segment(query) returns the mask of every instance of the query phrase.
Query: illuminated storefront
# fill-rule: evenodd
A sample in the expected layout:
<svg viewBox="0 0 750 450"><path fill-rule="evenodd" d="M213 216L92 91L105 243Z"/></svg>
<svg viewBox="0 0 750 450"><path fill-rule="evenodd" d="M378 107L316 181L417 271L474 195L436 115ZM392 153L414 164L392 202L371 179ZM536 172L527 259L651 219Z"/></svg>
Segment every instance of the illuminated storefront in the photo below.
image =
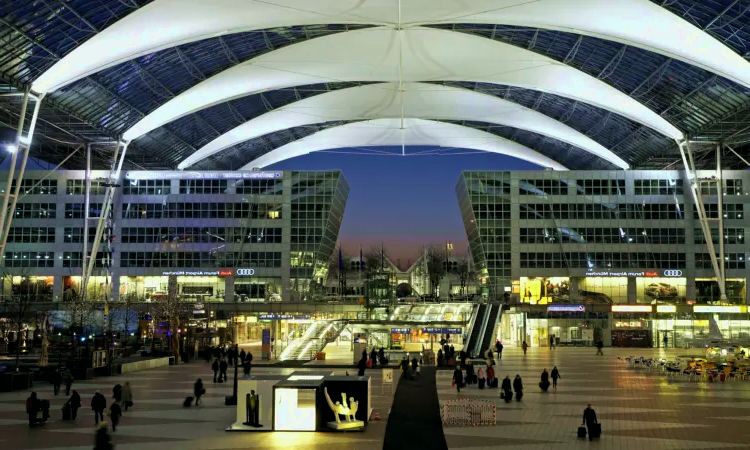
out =
<svg viewBox="0 0 750 450"><path fill-rule="evenodd" d="M715 279L699 278L695 280L696 304L720 304L721 302L719 287ZM746 292L746 283L744 279L734 278L726 278L726 286L727 304L746 304L747 295Z"/></svg>
<svg viewBox="0 0 750 450"><path fill-rule="evenodd" d="M619 303L627 303L628 277L600 277L590 276L581 279L579 285L579 293L584 303L606 304Z"/></svg>
<svg viewBox="0 0 750 450"><path fill-rule="evenodd" d="M637 278L636 283L638 303L671 303L680 302L684 303L686 296L686 278L680 277L656 277L652 278Z"/></svg>
<svg viewBox="0 0 750 450"><path fill-rule="evenodd" d="M28 276L24 277L18 276L9 277L7 276L0 278L0 283L2 283L2 297L15 296L28 297L31 301L48 302L53 301L53 285L54 277L50 276Z"/></svg>
<svg viewBox="0 0 750 450"><path fill-rule="evenodd" d="M532 304L545 304L561 302L565 302L569 298L570 284L570 279L567 277L520 277L520 291L522 302Z"/></svg>
<svg viewBox="0 0 750 450"><path fill-rule="evenodd" d="M593 346L598 339L604 340L605 345L609 345L610 331L610 315L606 312L589 312L585 310L585 305L548 305L546 311L535 311L523 312L518 310L503 314L497 338L507 345L520 346L524 342L533 347L549 347L551 342L558 346Z"/></svg>

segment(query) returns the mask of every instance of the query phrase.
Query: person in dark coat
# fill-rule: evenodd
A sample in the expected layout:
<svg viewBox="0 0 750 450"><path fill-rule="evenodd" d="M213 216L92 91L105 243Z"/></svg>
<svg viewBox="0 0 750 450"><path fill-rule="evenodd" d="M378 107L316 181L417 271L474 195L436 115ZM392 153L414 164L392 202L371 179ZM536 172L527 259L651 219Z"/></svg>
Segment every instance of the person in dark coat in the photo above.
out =
<svg viewBox="0 0 750 450"><path fill-rule="evenodd" d="M112 426L113 433L115 432L121 416L122 416L122 411L118 401L116 400L110 405L110 419Z"/></svg>
<svg viewBox="0 0 750 450"><path fill-rule="evenodd" d="M65 396L70 395L70 391L74 378L70 372L68 371L63 378L63 380L65 383L66 388L66 392Z"/></svg>
<svg viewBox="0 0 750 450"><path fill-rule="evenodd" d="M360 360L358 364L358 376L364 376L365 371L367 363L367 359L366 354L364 351L365 354Z"/></svg>
<svg viewBox="0 0 750 450"><path fill-rule="evenodd" d="M467 357L467 355L465 351L461 350L460 354L459 352L459 357L461 364L461 368L465 368L466 361Z"/></svg>
<svg viewBox="0 0 750 450"><path fill-rule="evenodd" d="M501 387L501 393L506 403L510 403L512 399L513 393L512 395L512 390L511 381L509 376L507 376L503 379Z"/></svg>
<svg viewBox="0 0 750 450"><path fill-rule="evenodd" d="M551 373L552 383L553 389L556 389L557 385L557 381L560 377L561 378L558 370L556 366L553 369Z"/></svg>
<svg viewBox="0 0 750 450"><path fill-rule="evenodd" d="M454 371L453 378L456 388L458 393L460 393L460 388L463 386L464 378L462 370L458 367L456 367Z"/></svg>
<svg viewBox="0 0 750 450"><path fill-rule="evenodd" d="M201 379L199 379L195 382L194 387L195 405L197 406L198 405L200 401L200 397L205 393L205 390Z"/></svg>
<svg viewBox="0 0 750 450"><path fill-rule="evenodd" d="M113 446L111 442L111 439L107 429L107 423L103 421L98 427L95 436L95 445L94 450L112 450Z"/></svg>
<svg viewBox="0 0 750 450"><path fill-rule="evenodd" d="M597 351L596 355L599 355L603 356L603 351L602 353L603 346L603 342L600 338L600 340L598 340L596 345L597 349Z"/></svg>
<svg viewBox="0 0 750 450"><path fill-rule="evenodd" d="M504 347L503 347L502 343L498 341L497 346L496 352L497 356L497 359L500 360L502 359L502 352Z"/></svg>
<svg viewBox="0 0 750 450"><path fill-rule="evenodd" d="M467 384L474 384L476 380L475 379L475 373L473 364L471 360L467 360L465 364L466 376L466 380Z"/></svg>
<svg viewBox="0 0 750 450"><path fill-rule="evenodd" d="M253 357L252 352L248 351L245 357L243 368L246 376L249 376L252 366Z"/></svg>
<svg viewBox="0 0 750 450"><path fill-rule="evenodd" d="M244 349L240 352L239 356L239 360L240 364L244 364L245 359L246 357L246 353Z"/></svg>
<svg viewBox="0 0 750 450"><path fill-rule="evenodd" d="M227 379L227 373L228 364L226 359L222 358L222 359L219 364L220 373L219 378L219 382L225 382Z"/></svg>
<svg viewBox="0 0 750 450"><path fill-rule="evenodd" d="M367 360L367 354L366 349L363 349L362 352L362 359Z"/></svg>
<svg viewBox="0 0 750 450"><path fill-rule="evenodd" d="M32 427L37 421L37 416L40 409L40 401L37 397L37 392L32 392L26 401L26 411L28 416L29 422L29 426Z"/></svg>
<svg viewBox="0 0 750 450"><path fill-rule="evenodd" d="M217 381L217 376L219 369L219 362L218 357L212 364L212 369L214 373L213 378L213 382L216 383Z"/></svg>
<svg viewBox="0 0 750 450"><path fill-rule="evenodd" d="M106 408L106 400L104 396L97 390L91 401L91 407L95 414L95 424L98 424L100 420L104 421L104 411Z"/></svg>
<svg viewBox="0 0 750 450"><path fill-rule="evenodd" d="M113 388L113 399L118 402L120 402L122 398L122 387L120 384L116 384Z"/></svg>
<svg viewBox="0 0 750 450"><path fill-rule="evenodd" d="M584 410L583 417L583 422L586 426L588 430L590 440L593 440L591 433L593 426L598 423L597 417L594 409L593 409L591 404L588 404L587 408Z"/></svg>
<svg viewBox="0 0 750 450"><path fill-rule="evenodd" d="M71 409L71 420L76 420L77 416L77 411L82 405L80 396L77 391L74 391L68 401L68 403Z"/></svg>
<svg viewBox="0 0 750 450"><path fill-rule="evenodd" d="M545 392L547 392L550 384L549 379L549 374L545 368L543 371L541 375L540 388Z"/></svg>
<svg viewBox="0 0 750 450"><path fill-rule="evenodd" d="M523 386L521 377L517 374L514 380L513 381L513 388L515 392L517 401L521 401L523 396Z"/></svg>
<svg viewBox="0 0 750 450"><path fill-rule="evenodd" d="M57 396L59 392L62 382L62 374L58 371L54 371L52 374L52 380L54 392L54 395Z"/></svg>
<svg viewBox="0 0 750 450"><path fill-rule="evenodd" d="M370 359L372 362L372 368L375 368L377 365L377 352L375 348L374 346L370 353Z"/></svg>
<svg viewBox="0 0 750 450"><path fill-rule="evenodd" d="M378 356L380 363L380 365L385 366L388 362L384 352L384 348L382 346L378 352Z"/></svg>
<svg viewBox="0 0 750 450"><path fill-rule="evenodd" d="M455 364L455 349L453 345L452 344L449 348L450 353L450 357L447 359L453 359Z"/></svg>
<svg viewBox="0 0 750 450"><path fill-rule="evenodd" d="M442 365L444 364L443 357L443 352L440 348L437 353L437 363L438 367L444 366Z"/></svg>

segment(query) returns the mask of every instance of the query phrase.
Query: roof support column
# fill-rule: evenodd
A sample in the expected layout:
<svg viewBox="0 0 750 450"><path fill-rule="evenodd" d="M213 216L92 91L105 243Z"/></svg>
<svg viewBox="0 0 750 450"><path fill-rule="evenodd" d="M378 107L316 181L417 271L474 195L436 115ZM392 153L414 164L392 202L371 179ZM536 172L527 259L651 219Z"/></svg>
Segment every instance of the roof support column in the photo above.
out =
<svg viewBox="0 0 750 450"><path fill-rule="evenodd" d="M715 248L713 242L709 223L710 219L706 217L705 209L700 190L699 182L695 168L694 160L689 141L686 139L682 141L676 141L680 150L690 189L692 193L704 238L708 249L710 258L720 292L721 301L726 301L726 297L725 280L723 276L723 266L720 268ZM719 195L719 202L723 200L722 195ZM720 235L721 242L723 242L723 235Z"/></svg>
<svg viewBox="0 0 750 450"><path fill-rule="evenodd" d="M721 155L722 147L721 143L718 143L716 148L717 168L717 190L718 196L717 200L718 206L718 227L719 249L719 256L718 265L721 273L721 277L724 282L726 281L725 266L726 266L725 259L724 214L724 207L723 202L725 194L724 189L722 165L721 164ZM726 296L724 291L722 291L721 301L726 300Z"/></svg>
<svg viewBox="0 0 750 450"><path fill-rule="evenodd" d="M90 210L90 200L91 178L91 144L89 143L86 148L86 161L84 203L84 215L82 235L83 235L82 252L82 265L81 288L85 290L88 280L86 276L88 249L89 232Z"/></svg>
<svg viewBox="0 0 750 450"><path fill-rule="evenodd" d="M6 195L4 196L2 210L0 210L0 224L2 224L2 234L0 234L0 258L4 256L8 235L13 221L15 208L20 194L20 190L37 121L41 104L44 94L35 97L36 103L34 109L27 136L22 139L23 127L25 120L25 116L30 96L30 88L27 87L24 93L24 98L15 141L15 149L11 161L11 166L8 172L8 179L6 183ZM23 153L19 174L13 194L10 193L17 160L17 155L23 148ZM8 203L11 198L13 199L8 209Z"/></svg>

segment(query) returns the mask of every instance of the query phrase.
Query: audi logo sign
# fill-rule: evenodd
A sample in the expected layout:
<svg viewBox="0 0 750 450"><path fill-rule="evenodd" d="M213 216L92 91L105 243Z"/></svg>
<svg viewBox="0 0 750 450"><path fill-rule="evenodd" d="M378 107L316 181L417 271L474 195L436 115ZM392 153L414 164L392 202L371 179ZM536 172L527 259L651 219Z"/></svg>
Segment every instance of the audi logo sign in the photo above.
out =
<svg viewBox="0 0 750 450"><path fill-rule="evenodd" d="M255 270L253 269L236 269L236 275L239 276L253 276L255 272Z"/></svg>
<svg viewBox="0 0 750 450"><path fill-rule="evenodd" d="M663 272L663 276L666 277L681 277L683 274L681 270L664 270Z"/></svg>

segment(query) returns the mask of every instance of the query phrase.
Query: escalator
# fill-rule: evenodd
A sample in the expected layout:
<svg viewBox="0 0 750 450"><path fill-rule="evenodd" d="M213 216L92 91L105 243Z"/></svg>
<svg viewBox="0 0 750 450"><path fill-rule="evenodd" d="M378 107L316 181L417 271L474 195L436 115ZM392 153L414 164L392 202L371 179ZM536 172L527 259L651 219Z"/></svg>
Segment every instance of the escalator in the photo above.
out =
<svg viewBox="0 0 750 450"><path fill-rule="evenodd" d="M498 304L489 305L489 309L487 313L487 318L485 322L484 331L481 342L478 347L478 356L483 357L486 352L495 342L495 331L501 312L502 305Z"/></svg>
<svg viewBox="0 0 750 450"><path fill-rule="evenodd" d="M464 347L467 353L471 354L473 348L476 347L477 343L482 337L482 329L486 313L487 305L483 304L480 304L474 320L473 322L473 326L470 332L469 338Z"/></svg>

